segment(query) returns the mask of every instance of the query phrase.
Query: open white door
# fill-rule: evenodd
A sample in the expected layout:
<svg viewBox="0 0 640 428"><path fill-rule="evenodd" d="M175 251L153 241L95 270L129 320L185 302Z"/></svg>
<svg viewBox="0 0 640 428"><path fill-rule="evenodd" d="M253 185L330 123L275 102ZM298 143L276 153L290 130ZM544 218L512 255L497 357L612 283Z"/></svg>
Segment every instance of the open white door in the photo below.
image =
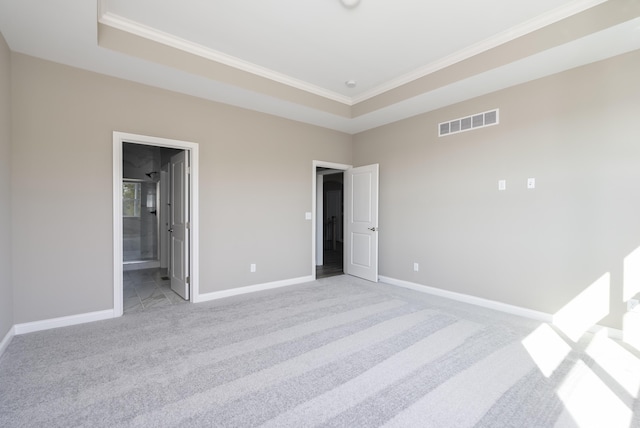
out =
<svg viewBox="0 0 640 428"><path fill-rule="evenodd" d="M378 186L379 168L378 164L349 169L345 172L346 206L347 224L345 262L345 273L375 282L378 280Z"/></svg>
<svg viewBox="0 0 640 428"><path fill-rule="evenodd" d="M170 162L170 256L170 267L171 289L187 301L189 298L189 235L188 231L189 207L187 198L189 194L188 159L186 151L173 155Z"/></svg>

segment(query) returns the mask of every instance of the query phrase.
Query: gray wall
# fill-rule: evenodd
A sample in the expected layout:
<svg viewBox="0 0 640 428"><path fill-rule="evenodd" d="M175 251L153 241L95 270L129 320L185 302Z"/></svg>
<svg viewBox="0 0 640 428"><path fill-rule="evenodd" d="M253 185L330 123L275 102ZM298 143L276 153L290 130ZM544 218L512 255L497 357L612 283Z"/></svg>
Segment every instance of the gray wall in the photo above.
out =
<svg viewBox="0 0 640 428"><path fill-rule="evenodd" d="M13 324L13 297L11 251L11 129L11 56L8 46L0 32L0 237L0 294L0 341L4 337Z"/></svg>
<svg viewBox="0 0 640 428"><path fill-rule="evenodd" d="M197 142L200 146L201 289L202 293L310 275L311 225L303 216L311 207L311 161L315 159L360 165L380 162L380 274L551 313L555 313L603 275L610 273L609 314L601 323L621 328L625 260L640 244L640 175L639 114L640 82L634 77L640 63L639 51L495 93L353 136L78 70L15 53L10 56L3 42L0 51L0 91L12 85L11 105L2 97L0 121L10 123L7 107L12 106L12 132L1 134L0 197L3 202L11 198L13 241L2 240L2 331L12 324L112 308L112 134L114 130ZM437 122L500 107L501 125L438 139ZM526 178L535 176L538 186L534 191L525 189ZM497 179L507 179L507 191L497 192ZM421 272L412 272L413 262L420 262ZM257 273L249 273L249 263L257 263ZM12 81L6 76L9 62L12 68ZM11 138L11 165L6 159ZM7 187L9 166L13 187ZM11 315L11 285L15 283Z"/></svg>
<svg viewBox="0 0 640 428"><path fill-rule="evenodd" d="M197 142L200 150L200 289L202 293L311 275L311 222L305 219L304 212L311 211L312 159L352 163L351 137L345 134L149 87L13 53L13 222L14 238L13 242L15 297L15 324L112 308L112 131L120 131ZM250 263L257 263L257 273L249 273Z"/></svg>
<svg viewBox="0 0 640 428"><path fill-rule="evenodd" d="M623 312L624 261L640 244L640 79L640 51L525 84L356 135L354 139L354 165L380 162L380 275L551 313L555 313L603 275L610 273L610 303L603 324L621 329ZM441 138L437 137L437 123L496 108L500 108L500 125ZM606 302L606 295L596 305L583 307L585 313L597 313L597 306ZM527 191L526 180L535 176L538 188ZM507 179L507 191L497 191L498 179ZM413 272L413 262L420 262L420 272ZM637 284L625 284L637 291Z"/></svg>

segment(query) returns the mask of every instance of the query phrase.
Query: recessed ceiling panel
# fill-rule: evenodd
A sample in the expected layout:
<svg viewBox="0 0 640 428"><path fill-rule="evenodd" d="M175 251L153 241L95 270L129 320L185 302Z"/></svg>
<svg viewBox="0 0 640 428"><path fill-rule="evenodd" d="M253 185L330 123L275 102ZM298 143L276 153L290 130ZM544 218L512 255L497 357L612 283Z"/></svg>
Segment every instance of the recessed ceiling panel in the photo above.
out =
<svg viewBox="0 0 640 428"><path fill-rule="evenodd" d="M556 12L578 2L571 0L514 1L510 0L430 0L361 0L356 8L345 8L339 0L274 0L270 1L206 0L105 0L102 10L163 32L348 97L356 97L443 59L510 30L521 31L524 24L552 18ZM351 88L344 83L353 79L357 84Z"/></svg>

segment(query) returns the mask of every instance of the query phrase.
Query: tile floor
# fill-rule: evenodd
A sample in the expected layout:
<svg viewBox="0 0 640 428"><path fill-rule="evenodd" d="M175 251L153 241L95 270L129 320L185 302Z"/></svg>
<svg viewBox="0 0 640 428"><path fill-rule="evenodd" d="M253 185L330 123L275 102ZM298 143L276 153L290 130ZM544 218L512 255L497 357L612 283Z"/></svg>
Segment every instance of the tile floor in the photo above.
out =
<svg viewBox="0 0 640 428"><path fill-rule="evenodd" d="M169 278L165 280L161 278L168 276L166 269L161 269L154 268L128 271L123 272L123 305L125 314L144 311L153 308L186 303L187 301L171 290Z"/></svg>

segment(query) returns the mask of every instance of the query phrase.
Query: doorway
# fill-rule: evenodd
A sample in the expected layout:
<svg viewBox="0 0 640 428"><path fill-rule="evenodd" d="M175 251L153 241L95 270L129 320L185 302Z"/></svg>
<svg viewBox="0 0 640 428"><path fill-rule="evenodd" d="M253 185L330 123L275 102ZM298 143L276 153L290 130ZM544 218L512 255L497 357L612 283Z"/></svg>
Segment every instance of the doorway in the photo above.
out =
<svg viewBox="0 0 640 428"><path fill-rule="evenodd" d="M344 234L345 230L344 207L345 194L344 189L344 172L350 169L350 165L321 161L313 161L312 168L313 183L312 192L312 275L314 279L330 276L344 274Z"/></svg>
<svg viewBox="0 0 640 428"><path fill-rule="evenodd" d="M186 155L186 150L151 145L126 142L122 144L123 170L122 219L123 227L123 314L133 313L186 302L188 298L181 285L179 292L174 291L171 286L175 282L170 261L175 258L170 251L171 234L170 230L175 221L171 211L172 204L171 197L171 167L179 156L184 159Z"/></svg>
<svg viewBox="0 0 640 428"><path fill-rule="evenodd" d="M317 172L317 227L317 241L318 245L316 261L316 278L321 278L344 274L344 172L340 170L318 167Z"/></svg>
<svg viewBox="0 0 640 428"><path fill-rule="evenodd" d="M378 206L379 164L374 164L354 168L348 165L322 161L312 161L312 213L308 213L312 220L312 251L311 266L313 279L317 279L317 266L323 264L325 239L324 222L324 197L323 174L342 174L342 214L343 262L342 273L359 277L374 282L378 282Z"/></svg>
<svg viewBox="0 0 640 428"><path fill-rule="evenodd" d="M121 316L124 311L124 301L127 297L130 304L141 291L150 306L163 306L162 298L166 298L166 304L197 300L199 295L198 278L198 145L194 143L118 132L113 132L113 170L114 302L114 316ZM141 285L141 290L131 290L132 282ZM173 169L173 178L168 172Z"/></svg>

